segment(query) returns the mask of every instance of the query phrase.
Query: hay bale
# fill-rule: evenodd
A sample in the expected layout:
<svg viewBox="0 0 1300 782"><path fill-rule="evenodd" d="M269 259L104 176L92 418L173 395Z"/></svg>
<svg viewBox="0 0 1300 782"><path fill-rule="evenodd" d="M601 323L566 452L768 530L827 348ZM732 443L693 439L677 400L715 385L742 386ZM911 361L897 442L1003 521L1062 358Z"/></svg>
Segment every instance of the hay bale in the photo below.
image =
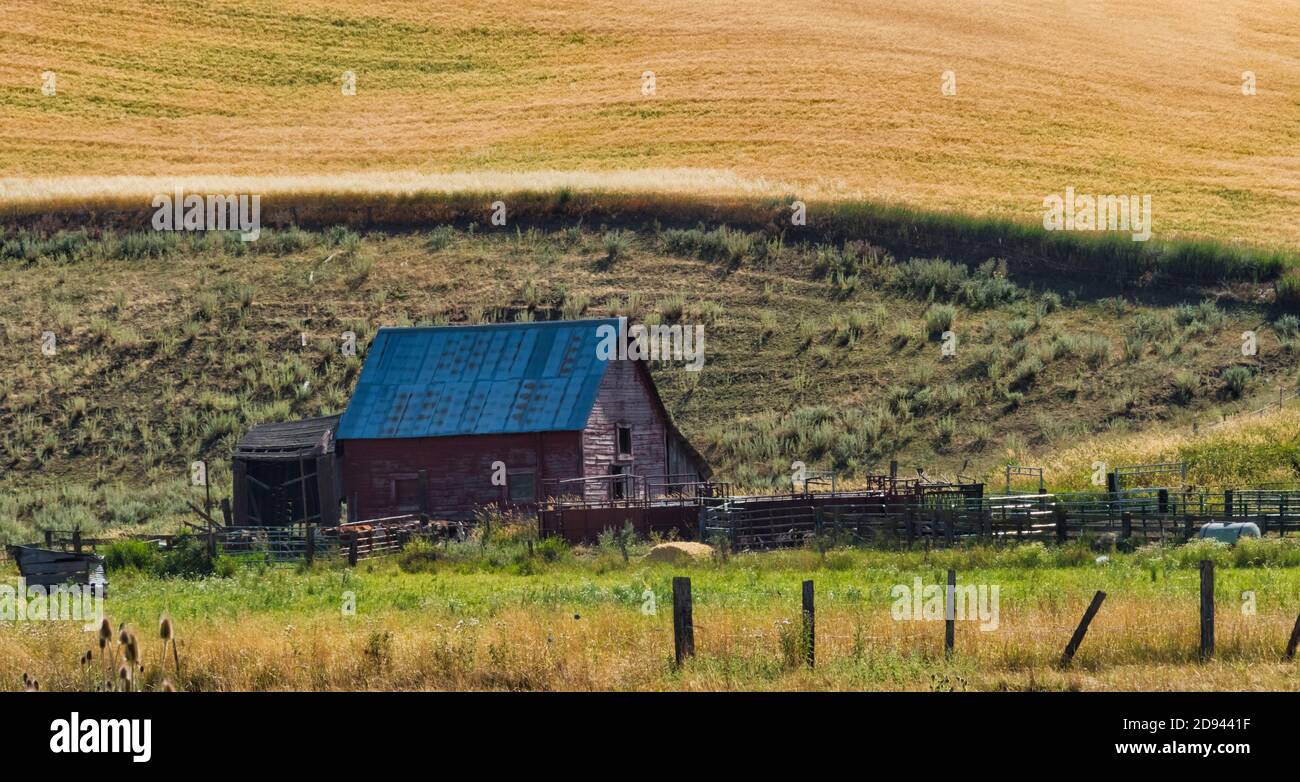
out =
<svg viewBox="0 0 1300 782"><path fill-rule="evenodd" d="M714 552L713 547L706 544L695 542L680 541L659 544L655 546L643 557L643 561L654 562L682 563L700 559L710 559Z"/></svg>

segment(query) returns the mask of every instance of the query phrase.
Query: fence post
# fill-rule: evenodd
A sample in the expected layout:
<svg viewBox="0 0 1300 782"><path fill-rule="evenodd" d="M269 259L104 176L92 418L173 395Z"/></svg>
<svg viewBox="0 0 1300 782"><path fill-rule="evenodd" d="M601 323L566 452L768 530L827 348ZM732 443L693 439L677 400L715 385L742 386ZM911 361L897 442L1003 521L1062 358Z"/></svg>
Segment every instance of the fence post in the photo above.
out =
<svg viewBox="0 0 1300 782"><path fill-rule="evenodd" d="M1167 514L1169 509L1169 491L1163 488L1158 490L1158 512L1162 515Z"/></svg>
<svg viewBox="0 0 1300 782"><path fill-rule="evenodd" d="M815 667L815 619L814 596L814 582L810 580L805 580L802 585L802 626L806 647L806 662L809 667Z"/></svg>
<svg viewBox="0 0 1300 782"><path fill-rule="evenodd" d="M675 659L676 665L680 667L685 659L694 656L694 646L691 583L689 577L674 577L672 582Z"/></svg>
<svg viewBox="0 0 1300 782"><path fill-rule="evenodd" d="M916 531L915 526L914 510L910 506L906 511L905 521L906 539L910 549L914 540Z"/></svg>
<svg viewBox="0 0 1300 782"><path fill-rule="evenodd" d="M955 569L948 569L947 574L947 582L945 616L945 658L951 658L954 650L955 638L955 622L956 578Z"/></svg>
<svg viewBox="0 0 1300 782"><path fill-rule="evenodd" d="M220 508L222 513L224 525L228 527L233 524L231 506L229 498L222 498L220 502Z"/></svg>
<svg viewBox="0 0 1300 782"><path fill-rule="evenodd" d="M944 511L944 526L946 543L951 546L955 544L955 510L950 509Z"/></svg>
<svg viewBox="0 0 1300 782"><path fill-rule="evenodd" d="M1201 560L1200 567L1200 658L1204 662L1212 658L1214 650L1214 564L1212 560Z"/></svg>
<svg viewBox="0 0 1300 782"><path fill-rule="evenodd" d="M1054 509L1056 525L1056 539L1058 544L1065 544L1068 540L1068 520L1067 511L1058 504Z"/></svg>
<svg viewBox="0 0 1300 782"><path fill-rule="evenodd" d="M47 549L53 549L53 531L48 529L44 531L44 544Z"/></svg>
<svg viewBox="0 0 1300 782"><path fill-rule="evenodd" d="M1192 516L1188 512L1184 518L1184 534L1185 542L1189 541L1193 538L1194 528L1194 524Z"/></svg>
<svg viewBox="0 0 1300 782"><path fill-rule="evenodd" d="M350 533L348 546L349 544L347 559L349 566L356 566L358 559L358 533Z"/></svg>
<svg viewBox="0 0 1300 782"><path fill-rule="evenodd" d="M210 524L207 533L207 542L208 554L210 558L215 558L217 555L217 540L215 531Z"/></svg>
<svg viewBox="0 0 1300 782"><path fill-rule="evenodd" d="M1121 515L1121 540L1126 541L1130 540L1132 536L1132 514L1128 511L1124 511Z"/></svg>
<svg viewBox="0 0 1300 782"><path fill-rule="evenodd" d="M1287 646L1285 654L1285 659L1289 661L1294 659L1298 646L1300 646L1300 615L1298 615Z"/></svg>
<svg viewBox="0 0 1300 782"><path fill-rule="evenodd" d="M1224 512L1226 517L1230 518L1234 515L1233 508L1234 503L1233 500L1233 490L1228 489L1224 491Z"/></svg>
<svg viewBox="0 0 1300 782"><path fill-rule="evenodd" d="M1060 664L1062 668L1068 667L1084 638L1092 620L1094 619L1106 596L1105 591L1097 591L1065 649Z"/></svg>
<svg viewBox="0 0 1300 782"><path fill-rule="evenodd" d="M315 548L314 526L309 523L305 527L305 558L308 565L312 564L314 560Z"/></svg>
<svg viewBox="0 0 1300 782"><path fill-rule="evenodd" d="M75 528L72 533L72 540L73 548L75 553L81 553L82 549L80 528Z"/></svg>

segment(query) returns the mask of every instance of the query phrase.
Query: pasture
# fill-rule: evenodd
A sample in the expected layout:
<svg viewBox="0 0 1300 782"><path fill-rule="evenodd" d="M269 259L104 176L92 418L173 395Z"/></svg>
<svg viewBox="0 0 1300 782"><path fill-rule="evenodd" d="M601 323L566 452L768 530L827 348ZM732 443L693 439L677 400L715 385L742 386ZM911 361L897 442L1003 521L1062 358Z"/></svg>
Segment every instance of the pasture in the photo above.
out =
<svg viewBox="0 0 1300 782"><path fill-rule="evenodd" d="M627 562L613 544L571 550L549 545L529 554L519 539L416 548L350 569L336 562L301 568L233 564L227 575L193 579L162 578L128 570L115 570L106 610L116 629L123 621L140 639L143 681L159 682L158 618L166 612L174 622L182 675L167 674L176 688L203 690L464 690L1298 690L1300 671L1281 657L1300 605L1300 548L1276 539L1230 549L1220 544L1141 548L1132 554L1100 553L1087 545L969 546L947 550L796 549L675 564L644 562L645 542L632 545ZM93 688L100 671L77 660L96 639L74 622L19 622L0 630L0 687L17 689L25 672L50 690ZM998 588L997 622L957 620L954 655L944 660L944 621L894 619L895 587L942 584L947 568L957 569L958 583ZM693 582L696 656L681 667L674 666L671 578L686 574ZM1198 560L1216 559L1216 657L1198 662ZM807 669L800 652L800 582L815 580L817 606L816 667ZM1063 649L1095 590L1109 593L1070 669L1057 667Z"/></svg>

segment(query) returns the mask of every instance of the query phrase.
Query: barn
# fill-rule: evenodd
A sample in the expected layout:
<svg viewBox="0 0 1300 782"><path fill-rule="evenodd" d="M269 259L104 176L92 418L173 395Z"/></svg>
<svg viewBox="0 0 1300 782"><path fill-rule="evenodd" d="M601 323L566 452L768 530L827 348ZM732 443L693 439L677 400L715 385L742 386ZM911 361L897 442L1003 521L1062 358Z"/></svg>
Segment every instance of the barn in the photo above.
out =
<svg viewBox="0 0 1300 782"><path fill-rule="evenodd" d="M671 422L645 361L599 358L600 326L620 327L617 318L462 326L380 329L368 353L354 394L337 427L336 448L351 521L415 513L453 519L470 517L480 507L495 505L532 511L544 497L562 497L591 502L654 498L709 477L708 465Z"/></svg>

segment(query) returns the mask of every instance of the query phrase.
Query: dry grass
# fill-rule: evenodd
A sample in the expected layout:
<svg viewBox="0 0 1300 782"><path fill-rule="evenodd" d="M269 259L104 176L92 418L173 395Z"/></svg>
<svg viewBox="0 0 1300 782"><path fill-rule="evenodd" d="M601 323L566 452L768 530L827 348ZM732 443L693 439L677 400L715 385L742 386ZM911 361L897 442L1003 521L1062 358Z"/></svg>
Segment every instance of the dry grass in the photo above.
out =
<svg viewBox="0 0 1300 782"><path fill-rule="evenodd" d="M822 569L811 552L743 557L730 565L660 566L633 565L601 574L553 571L531 576L440 571L436 576L402 574L388 564L360 568L350 579L335 571L296 576L245 576L195 585L126 580L109 613L127 616L132 627L149 627L159 594L183 615L176 628L184 674L175 681L180 689L217 690L928 690L1300 690L1295 664L1280 659L1294 616L1294 582L1289 571L1221 570L1216 661L1198 663L1195 570L1166 571L1158 587L1129 567L961 571L962 583L1002 583L1001 625L988 633L958 621L955 659L944 661L942 621L893 621L887 583L910 583L913 573L935 582L932 569L912 570L901 558L897 574L871 575ZM15 687L26 672L48 690L88 688L98 672L76 663L94 637L67 623L26 623L0 631L0 688ZM669 574L684 571L694 578L697 657L680 671L673 666L671 613L666 591ZM817 669L803 669L789 639L798 632L798 578L811 577L818 583ZM1071 670L1061 671L1056 663L1094 587L1110 593ZM160 681L156 639L147 644L140 681ZM1258 590L1259 613L1249 617L1237 609L1239 591ZM655 616L644 615L639 606L642 584L654 588L660 600ZM341 617L336 603L343 589L356 591L359 614ZM773 561L804 568L782 573Z"/></svg>
<svg viewBox="0 0 1300 782"><path fill-rule="evenodd" d="M1240 415L1228 418L1221 424L1192 431L1191 427L1155 428L1143 432L1094 437L1072 446L1045 454L1008 453L1009 459L1020 459L1023 464L1043 464L1047 482L1054 487L1086 489L1092 462L1100 460L1111 466L1183 461L1189 462L1189 483L1202 486L1213 485L1241 486L1294 481L1296 472L1284 464L1267 458L1268 454L1294 451L1300 444L1300 405L1292 401L1285 405L1254 415Z"/></svg>
<svg viewBox="0 0 1300 782"><path fill-rule="evenodd" d="M362 8L342 2L156 3L141 9L83 0L40 3L18 0L0 14L0 170L5 197L61 193L72 177L273 176L276 187L381 190L436 174L546 188L560 177L584 182L616 172L652 188L794 190L805 196L856 198L1040 221L1042 197L1071 185L1081 192L1152 194L1157 236L1188 232L1222 239L1285 243L1300 238L1294 203L1300 193L1299 118L1300 21L1283 0L1191 4L1173 0L1130 6L1097 1L1064 5L1029 1L961 2L693 2L673 0L640 7L604 0L546 0L524 4L391 2ZM58 95L42 97L40 73L56 72ZM1256 72L1258 95L1242 96L1241 73ZM955 71L958 94L942 96L940 74ZM656 95L640 93L644 70L656 73ZM342 73L357 74L356 96L342 95ZM119 188L123 182L98 179L93 187Z"/></svg>

